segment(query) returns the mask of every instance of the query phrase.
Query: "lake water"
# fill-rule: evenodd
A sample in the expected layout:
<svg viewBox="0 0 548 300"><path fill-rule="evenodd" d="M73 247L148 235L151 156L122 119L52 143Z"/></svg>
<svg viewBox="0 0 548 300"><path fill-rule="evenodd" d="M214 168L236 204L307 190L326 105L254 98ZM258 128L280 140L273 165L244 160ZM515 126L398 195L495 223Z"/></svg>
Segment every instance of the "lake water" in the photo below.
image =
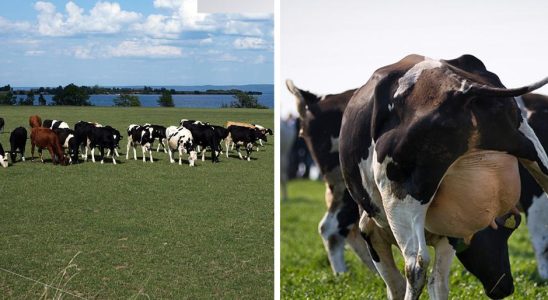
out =
<svg viewBox="0 0 548 300"><path fill-rule="evenodd" d="M173 89L177 91L205 91L209 89L227 90L232 89L238 89L244 91L254 91L263 92L258 97L259 103L270 108L274 108L274 88L272 84L254 84L250 85L214 85L192 86L151 86L154 88L160 88ZM231 95L172 95L174 101L175 107L202 108L219 108L224 104L229 104L236 99ZM113 100L118 95L90 95L90 101L93 105L100 106L113 106ZM157 101L160 95L138 94L141 105L145 107L159 107ZM44 95L48 104L52 102L53 95ZM14 90L28 90L35 87L14 87ZM129 88L142 88L142 86L121 86ZM35 95L35 105L38 105L38 95ZM27 97L24 95L18 95L18 99Z"/></svg>

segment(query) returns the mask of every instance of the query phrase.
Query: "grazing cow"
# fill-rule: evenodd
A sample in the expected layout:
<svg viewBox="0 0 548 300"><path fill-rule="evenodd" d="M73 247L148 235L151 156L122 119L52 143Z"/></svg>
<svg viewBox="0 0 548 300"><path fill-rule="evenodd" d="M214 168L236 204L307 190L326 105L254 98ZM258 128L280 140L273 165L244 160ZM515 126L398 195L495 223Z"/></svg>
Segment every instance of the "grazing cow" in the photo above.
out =
<svg viewBox="0 0 548 300"><path fill-rule="evenodd" d="M31 128L40 127L42 126L42 122L41 118L37 115L33 115L29 117L29 125Z"/></svg>
<svg viewBox="0 0 548 300"><path fill-rule="evenodd" d="M264 134L260 130L253 128L232 125L227 128L230 133L225 141L227 151L226 155L228 159L228 145L232 142L236 145L236 149L238 153L240 159L244 159L240 152L240 148L242 145L245 146L246 154L245 160L246 158L250 162L250 156L252 151L258 140L262 138L266 138Z"/></svg>
<svg viewBox="0 0 548 300"><path fill-rule="evenodd" d="M69 163L78 163L78 152L79 144L78 140L75 135L75 131L71 129L65 128L57 128L53 130L57 134L62 147L68 151Z"/></svg>
<svg viewBox="0 0 548 300"><path fill-rule="evenodd" d="M273 135L273 133L272 129L268 128L265 128L264 126L257 124L252 124L255 128L259 129L265 136L266 138L266 135ZM261 139L260 138L259 143L262 147L263 145L263 140ZM267 142L267 140L264 140L264 142ZM257 148L257 151L259 151L259 148Z"/></svg>
<svg viewBox="0 0 548 300"><path fill-rule="evenodd" d="M126 159L129 159L129 155L130 147L133 147L134 159L137 160L136 151L136 146L140 145L142 149L142 156L143 162L146 162L146 152L149 152L150 162L153 163L152 150L152 144L154 140L152 135L153 129L149 127L146 127L134 124L130 124L127 130L128 136L128 141L126 155Z"/></svg>
<svg viewBox="0 0 548 300"><path fill-rule="evenodd" d="M222 143L227 137L229 133L228 130L224 127L216 125L211 125L211 128L212 126L214 130L216 135L219 142L220 148L221 149L220 154L222 154ZM228 152L228 149L227 150Z"/></svg>
<svg viewBox="0 0 548 300"><path fill-rule="evenodd" d="M34 127L31 131L31 159L34 160L34 153L35 147L38 147L38 151L40 156L41 161L44 162L42 153L42 149L47 148L50 154L53 163L59 162L62 165L66 165L66 161L61 144L57 135L54 131L48 128L38 127Z"/></svg>
<svg viewBox="0 0 548 300"><path fill-rule="evenodd" d="M10 141L11 151L10 151L12 163L16 162L17 153L20 153L22 162L23 161L25 161L25 156L24 154L26 146L27 138L27 130L23 127L17 127L11 132L10 137Z"/></svg>
<svg viewBox="0 0 548 300"><path fill-rule="evenodd" d="M527 217L527 224L535 253L539 275L544 279L548 279L548 199L547 195L528 172L524 168L520 166L520 171L522 191L520 203ZM527 94L516 98L520 107L527 117L528 122L538 137L540 142L545 149L548 147L548 96L537 94Z"/></svg>
<svg viewBox="0 0 548 300"><path fill-rule="evenodd" d="M1 143L0 144L0 166L7 168L8 166L8 159L4 150Z"/></svg>
<svg viewBox="0 0 548 300"><path fill-rule="evenodd" d="M212 126L203 124L199 124L195 122L196 123L187 123L184 127L188 129L192 134L194 142L196 146L201 146L202 160L203 162L205 159L205 153L208 146L211 150L211 155L212 163L219 162L218 156L220 151L221 151L219 138Z"/></svg>
<svg viewBox="0 0 548 300"><path fill-rule="evenodd" d="M488 226L497 227L496 219L513 209L520 195L518 160L548 192L548 158L537 137L521 114L514 98L532 91L548 82L548 78L529 86L516 89L506 89L495 74L488 71L480 60L470 55L465 55L453 60L435 60L416 55L410 55L396 63L377 70L366 84L355 92L344 112L339 140L341 170L350 194L364 212L361 217L360 228L368 238L364 219L369 218L382 228L390 228L405 260L406 299L418 299L426 282L426 272L430 259L426 244L425 229L437 237L444 236L462 238L469 245L474 234ZM454 251L446 239L428 237L435 249L433 278L429 283L430 296L447 299L449 267ZM389 267L382 260L374 263L389 287L389 297L400 297L400 286L389 280ZM375 251L377 245L372 241L371 248ZM501 278L492 289L505 279Z"/></svg>
<svg viewBox="0 0 548 300"><path fill-rule="evenodd" d="M3 132L4 127L5 123L4 119L0 117L0 133Z"/></svg>
<svg viewBox="0 0 548 300"><path fill-rule="evenodd" d="M82 159L87 160L88 153L89 147L89 138L91 135L92 128L98 127L102 127L102 125L97 123L84 121L80 121L74 125L74 134L77 142L80 147L80 150L82 154Z"/></svg>
<svg viewBox="0 0 548 300"><path fill-rule="evenodd" d="M170 163L174 163L172 152L176 150L179 152L179 165L183 164L182 163L182 157L183 153L187 153L188 155L189 166L193 167L197 158L197 153L193 141L192 133L187 129L183 127L169 126L166 130L167 141Z"/></svg>
<svg viewBox="0 0 548 300"><path fill-rule="evenodd" d="M158 139L159 143L157 148L157 152L159 152L160 146L162 146L164 152L167 153L166 144L166 127L159 125L152 125L148 123L143 125L144 127L148 127L152 128L152 136L154 140Z"/></svg>
<svg viewBox="0 0 548 300"><path fill-rule="evenodd" d="M42 124L43 127L48 128L54 130L58 128L63 128L68 129L70 128L66 122L59 120L52 120L46 119L48 120L44 120L44 121Z"/></svg>
<svg viewBox="0 0 548 300"><path fill-rule="evenodd" d="M94 150L98 146L100 153L100 158L101 164L103 164L105 155L104 150L105 148L109 149L109 153L115 153L115 150L117 146L116 134L113 131L113 127L106 126L108 127L92 127L90 136L88 137L89 141L89 146L91 149L91 154L92 162L96 163L95 162ZM115 155L113 154L112 157L112 164L116 165Z"/></svg>
<svg viewBox="0 0 548 300"><path fill-rule="evenodd" d="M268 142L267 141L266 135L268 134L273 135L273 131L260 125L256 124L247 123L243 122L227 121L225 125L226 128L233 125L238 126L251 128L255 128L261 131L264 136L264 140L263 138L259 139L259 142L260 146L264 146L263 145L262 141ZM235 144L231 144L231 149L233 149ZM257 145L257 151L259 151L259 147Z"/></svg>
<svg viewBox="0 0 548 300"><path fill-rule="evenodd" d="M123 137L122 136L118 130L108 125L104 127L106 129L112 134L114 142L114 151L113 155L115 155L118 157L120 156L117 150L118 149L120 148L119 143ZM111 150L109 149L106 156L109 157L111 154Z"/></svg>

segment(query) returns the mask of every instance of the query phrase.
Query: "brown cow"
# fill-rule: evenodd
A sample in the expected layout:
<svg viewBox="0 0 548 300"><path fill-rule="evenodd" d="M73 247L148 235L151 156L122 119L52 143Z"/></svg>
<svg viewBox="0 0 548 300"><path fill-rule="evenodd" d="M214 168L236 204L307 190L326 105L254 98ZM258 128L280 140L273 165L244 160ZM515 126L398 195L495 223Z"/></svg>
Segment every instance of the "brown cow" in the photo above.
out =
<svg viewBox="0 0 548 300"><path fill-rule="evenodd" d="M66 161L61 144L57 135L54 131L48 128L37 127L33 127L31 133L31 150L32 160L34 160L34 153L35 147L37 145L41 161L44 162L42 154L42 149L47 148L54 163L56 162L56 157L58 162L62 165L66 165Z"/></svg>
<svg viewBox="0 0 548 300"><path fill-rule="evenodd" d="M29 124L31 128L41 127L42 126L42 122L41 118L37 115L33 115L29 117Z"/></svg>

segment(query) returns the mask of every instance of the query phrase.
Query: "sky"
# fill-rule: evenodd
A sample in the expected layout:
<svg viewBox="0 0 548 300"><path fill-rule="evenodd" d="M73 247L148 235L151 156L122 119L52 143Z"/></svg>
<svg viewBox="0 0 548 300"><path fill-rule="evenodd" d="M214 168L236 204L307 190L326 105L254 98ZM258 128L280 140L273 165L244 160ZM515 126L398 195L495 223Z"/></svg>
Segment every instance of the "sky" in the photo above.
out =
<svg viewBox="0 0 548 300"><path fill-rule="evenodd" d="M280 30L281 64L279 85L281 116L285 117L291 112L296 114L295 100L285 87L285 79L290 78L300 88L321 94L336 93L362 86L376 69L395 62L412 53L423 55L436 59L452 59L464 54L471 54L483 61L487 69L497 74L506 87L516 87L530 84L548 76L548 1L536 0L508 1L485 0L481 1L464 0L454 1L441 0L389 1L351 0L343 1L315 0L311 6L311 1L280 0L281 17ZM548 86L537 91L548 95Z"/></svg>
<svg viewBox="0 0 548 300"><path fill-rule="evenodd" d="M17 87L56 86L72 83L79 85L201 85L264 84L273 83L274 78L273 45L274 33L272 0L252 0L262 5L250 5L248 0L230 0L231 7L213 10L210 5L220 0L114 0L110 1L82 0L63 1L59 0L35 1L0 1L0 86L7 84Z"/></svg>

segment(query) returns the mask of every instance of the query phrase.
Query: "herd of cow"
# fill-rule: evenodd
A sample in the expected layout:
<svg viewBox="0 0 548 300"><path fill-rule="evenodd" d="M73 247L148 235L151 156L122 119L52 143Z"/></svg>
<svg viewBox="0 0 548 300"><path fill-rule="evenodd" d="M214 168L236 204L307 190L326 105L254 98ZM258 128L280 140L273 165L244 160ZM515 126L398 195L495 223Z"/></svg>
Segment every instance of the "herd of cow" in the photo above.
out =
<svg viewBox="0 0 548 300"><path fill-rule="evenodd" d="M202 161L205 161L205 152L209 149L211 153L211 159L213 163L219 162L219 156L223 150L221 143L225 142L226 157L229 157L228 152L235 147L240 158L249 160L254 147L258 150L263 141L267 142L267 135L272 135L273 131L260 125L241 122L227 122L225 127L195 120L181 119L179 126L165 126L149 124L140 125L132 124L128 126L126 159L129 159L130 149L133 149L133 158L137 160L136 147L142 147L142 159L144 163L148 152L150 162L153 163L152 151L154 142L158 139L158 152L162 146L164 152L168 153L170 162L174 164L173 152L178 150L179 156L178 164L182 164L182 155L187 153L189 165L194 166L198 151L202 153ZM31 155L33 160L35 148L38 148L40 158L43 163L42 149L48 149L53 163L64 165L78 163L80 154L83 161L87 161L89 150L92 161L95 162L95 149L99 149L99 161L103 164L107 149L106 157L112 156L112 164L116 164L116 157L119 157L118 149L122 136L118 130L110 126L104 126L98 123L81 121L75 124L72 130L66 122L59 120L42 120L37 114L29 117L31 149ZM5 151L0 142L0 166L8 167L8 154L14 164L17 160L17 154L21 155L21 160L25 162L25 151L27 140L27 130L23 127L17 127L10 133L10 151ZM4 119L0 117L0 133L4 126ZM244 158L240 151L241 146L247 151Z"/></svg>
<svg viewBox="0 0 548 300"><path fill-rule="evenodd" d="M512 294L514 289L510 266L507 240L521 222L519 209L525 212L541 277L548 278L548 167L548 159L544 149L548 149L548 97L529 93L548 83L548 78L529 86L507 90L496 75L488 70L475 56L465 55L453 60L437 60L411 54L397 63L378 69L365 85L358 89L321 97L296 87L290 79L286 82L288 90L296 97L301 127L300 135L305 141L325 179L327 212L318 227L334 273L345 272L344 247L347 242L364 264L381 276L386 285L388 299L418 299L426 282L426 271L430 261L427 244L435 248L434 266L427 284L430 297L434 299L447 299L449 290L449 272L452 259L456 255L466 269L482 282L487 297L499 299ZM403 277L396 266L391 251L392 244L399 248L405 260L405 271Z"/></svg>

